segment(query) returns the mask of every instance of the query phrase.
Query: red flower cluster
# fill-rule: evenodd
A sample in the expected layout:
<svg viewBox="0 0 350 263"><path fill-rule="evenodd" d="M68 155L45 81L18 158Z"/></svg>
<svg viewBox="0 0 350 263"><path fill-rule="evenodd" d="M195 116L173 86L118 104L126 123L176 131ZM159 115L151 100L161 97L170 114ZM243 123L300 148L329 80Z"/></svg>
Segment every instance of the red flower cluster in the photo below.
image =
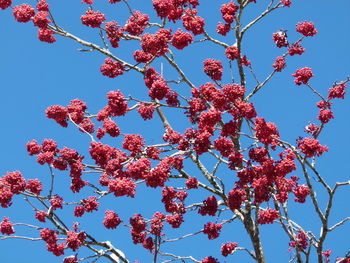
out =
<svg viewBox="0 0 350 263"><path fill-rule="evenodd" d="M223 71L222 62L218 60L211 59L207 59L203 62L204 64L204 71L212 80L216 81L220 81L222 77Z"/></svg>
<svg viewBox="0 0 350 263"><path fill-rule="evenodd" d="M195 177L191 177L187 179L185 185L186 183L186 187L189 189L197 189L198 187L198 179Z"/></svg>
<svg viewBox="0 0 350 263"><path fill-rule="evenodd" d="M103 75L108 77L110 78L114 78L118 76L123 74L125 70L124 66L120 63L119 62L115 62L111 59L110 58L106 58L104 62L105 63L101 65L100 70Z"/></svg>
<svg viewBox="0 0 350 263"><path fill-rule="evenodd" d="M176 48L181 50L189 45L193 41L193 37L191 33L185 32L184 32L179 28L174 34L171 40L172 45Z"/></svg>
<svg viewBox="0 0 350 263"><path fill-rule="evenodd" d="M40 195L41 192L43 188L41 182L37 179L29 179L26 186L26 189L35 194Z"/></svg>
<svg viewBox="0 0 350 263"><path fill-rule="evenodd" d="M295 198L294 200L299 203L305 203L306 199L306 198L310 193L310 189L305 185L297 185L295 186L294 187L293 192L295 196Z"/></svg>
<svg viewBox="0 0 350 263"><path fill-rule="evenodd" d="M127 21L124 29L132 35L137 36L143 33L145 29L149 22L149 17L147 14L143 14L137 10L133 12L133 13L130 17L128 21Z"/></svg>
<svg viewBox="0 0 350 263"><path fill-rule="evenodd" d="M266 123L265 119L261 118L256 118L255 121L255 135L260 142L266 145L267 145L271 144L273 148L274 146L275 148L278 143L279 137L279 133L275 124L270 122Z"/></svg>
<svg viewBox="0 0 350 263"><path fill-rule="evenodd" d="M37 5L36 8L38 11L49 11L49 6L47 2L45 1L47 0L40 0Z"/></svg>
<svg viewBox="0 0 350 263"><path fill-rule="evenodd" d="M86 238L86 236L85 232L76 233L76 232L71 231L67 231L66 246L74 251L75 251L80 248L83 244L83 242Z"/></svg>
<svg viewBox="0 0 350 263"><path fill-rule="evenodd" d="M300 249L306 249L308 246L308 241L309 239L307 235L304 231L300 231L296 237L295 237L294 241L293 241L288 245L292 248L294 248L296 247Z"/></svg>
<svg viewBox="0 0 350 263"><path fill-rule="evenodd" d="M223 244L221 248L221 252L224 257L226 257L234 252L234 251L238 245L238 244L234 242L231 242Z"/></svg>
<svg viewBox="0 0 350 263"><path fill-rule="evenodd" d="M81 16L81 20L84 25L94 28L96 28L100 27L103 22L104 21L106 20L105 15L98 11L94 11L91 9L90 9L86 11L86 14Z"/></svg>
<svg viewBox="0 0 350 263"><path fill-rule="evenodd" d="M305 51L305 50L301 45L300 43L293 43L288 49L288 53L290 56L299 55L303 54Z"/></svg>
<svg viewBox="0 0 350 263"><path fill-rule="evenodd" d="M330 99L339 98L344 99L345 93L346 84L345 83L341 83L343 84L336 85L328 90L328 99Z"/></svg>
<svg viewBox="0 0 350 263"><path fill-rule="evenodd" d="M13 9L13 14L16 20L21 23L25 23L30 21L35 14L35 10L34 9L31 5L27 4L21 4L23 5L15 6Z"/></svg>
<svg viewBox="0 0 350 263"><path fill-rule="evenodd" d="M217 33L221 35L226 36L226 35L230 30L231 28L229 24L224 24L220 22L219 22L216 29Z"/></svg>
<svg viewBox="0 0 350 263"><path fill-rule="evenodd" d="M198 0L183 0L179 1L175 0L153 0L153 6L156 11L158 16L161 18L168 18L169 21L173 21L174 22L179 19L180 19L182 15L184 12L184 7L190 5L194 8L198 5L199 5Z"/></svg>
<svg viewBox="0 0 350 263"><path fill-rule="evenodd" d="M138 111L139 113L144 120L148 120L153 118L154 109L155 109L154 105L152 104L147 105L149 104L141 103L138 109Z"/></svg>
<svg viewBox="0 0 350 263"><path fill-rule="evenodd" d="M313 22L309 22L303 21L305 22L299 22L296 26L296 31L307 37L310 36L315 36L313 35L317 34L317 30L316 30Z"/></svg>
<svg viewBox="0 0 350 263"><path fill-rule="evenodd" d="M284 57L280 56L278 57L277 57L273 65L272 65L275 69L276 72L281 72L283 68L284 69L286 67L286 63Z"/></svg>
<svg viewBox="0 0 350 263"><path fill-rule="evenodd" d="M133 198L135 196L136 190L136 186L135 182L128 178L117 178L114 180L109 180L108 185L109 190L114 193L114 194L116 197L121 196L128 196Z"/></svg>
<svg viewBox="0 0 350 263"><path fill-rule="evenodd" d="M156 212L152 217L151 224L150 222L151 229L151 233L156 236L160 236L162 235L161 231L162 231L164 225L164 221L166 217L165 215L160 212Z"/></svg>
<svg viewBox="0 0 350 263"><path fill-rule="evenodd" d="M273 32L272 38L273 40L276 44L278 48L287 47L288 45L287 35L285 31L278 31L274 33Z"/></svg>
<svg viewBox="0 0 350 263"><path fill-rule="evenodd" d="M266 209L268 210L260 211L259 212L258 219L258 223L261 224L272 224L274 220L278 219L280 216L280 215L279 211L272 209Z"/></svg>
<svg viewBox="0 0 350 263"><path fill-rule="evenodd" d="M200 262L203 263L219 263L219 261L217 259L210 256L205 258Z"/></svg>
<svg viewBox="0 0 350 263"><path fill-rule="evenodd" d="M218 238L220 234L220 232L223 226L222 224L216 224L212 222L208 222L208 223L204 225L203 233L208 235L208 239L211 240Z"/></svg>
<svg viewBox="0 0 350 263"><path fill-rule="evenodd" d="M313 138L305 138L297 141L298 143L298 147L301 151L303 153L308 157L310 158L315 156L315 155L319 156L328 151L328 148L325 146L320 145L318 140Z"/></svg>
<svg viewBox="0 0 350 263"><path fill-rule="evenodd" d="M310 78L314 76L311 70L312 69L308 67L304 67L304 68L299 69L296 71L297 72L291 75L296 78L294 81L297 84L295 85L307 84Z"/></svg>
<svg viewBox="0 0 350 263"><path fill-rule="evenodd" d="M202 215L203 216L207 215L211 216L215 216L216 213L218 209L218 205L217 200L215 197L216 196L211 196L204 200L203 202L203 206L200 207L198 211L198 213Z"/></svg>
<svg viewBox="0 0 350 263"><path fill-rule="evenodd" d="M63 243L57 244L58 238L56 232L52 230L45 228L40 231L40 235L41 237L47 244L48 251L53 253L54 255L59 256L63 255L64 254L65 244Z"/></svg>
<svg viewBox="0 0 350 263"><path fill-rule="evenodd" d="M187 30L192 32L194 35L198 35L203 33L204 32L204 28L205 22L203 18L199 16L195 16L197 15L197 10L195 9L187 9L182 17L183 25Z"/></svg>
<svg viewBox="0 0 350 263"><path fill-rule="evenodd" d="M115 48L119 47L119 42L122 35L123 37L123 31L120 27L117 22L113 21L109 22L106 22L105 24L105 28L107 36L113 48Z"/></svg>
<svg viewBox="0 0 350 263"><path fill-rule="evenodd" d="M289 7L291 7L289 6L293 3L289 0L280 0L280 1L284 6Z"/></svg>
<svg viewBox="0 0 350 263"><path fill-rule="evenodd" d="M171 30L169 29L159 29L155 34L151 34L147 33L141 36L141 46L144 52L148 53L154 56L161 56L165 54L168 50L168 41L170 41L171 37Z"/></svg>
<svg viewBox="0 0 350 263"><path fill-rule="evenodd" d="M115 212L110 210L106 210L105 215L103 222L103 225L108 229L114 229L121 223L121 219L119 217Z"/></svg>
<svg viewBox="0 0 350 263"><path fill-rule="evenodd" d="M188 194L184 191L177 191L172 187L167 187L167 186L163 188L162 193L162 198L161 200L164 204L166 212L174 214L183 214L186 212L184 204L184 200L186 199L187 195ZM177 203L176 199L177 200L179 201Z"/></svg>
<svg viewBox="0 0 350 263"><path fill-rule="evenodd" d="M0 224L0 232L5 235L11 235L15 233L14 228L13 230L13 226L9 219L10 218L4 217L1 223Z"/></svg>
<svg viewBox="0 0 350 263"><path fill-rule="evenodd" d="M0 8L4 10L11 6L12 4L12 0L0 0Z"/></svg>
<svg viewBox="0 0 350 263"><path fill-rule="evenodd" d="M232 1L228 2L230 3L224 4L222 5L220 9L222 16L222 17L228 25L229 24L233 23L233 22L235 18L236 12L238 11L239 7Z"/></svg>
<svg viewBox="0 0 350 263"><path fill-rule="evenodd" d="M244 190L242 189L236 188L234 188L229 192L228 197L228 202L229 208L233 211L236 209L240 209L241 206L243 202L246 198L246 194Z"/></svg>
<svg viewBox="0 0 350 263"><path fill-rule="evenodd" d="M231 60L238 59L240 56L240 50L235 46L231 46L226 48L225 53L226 57Z"/></svg>

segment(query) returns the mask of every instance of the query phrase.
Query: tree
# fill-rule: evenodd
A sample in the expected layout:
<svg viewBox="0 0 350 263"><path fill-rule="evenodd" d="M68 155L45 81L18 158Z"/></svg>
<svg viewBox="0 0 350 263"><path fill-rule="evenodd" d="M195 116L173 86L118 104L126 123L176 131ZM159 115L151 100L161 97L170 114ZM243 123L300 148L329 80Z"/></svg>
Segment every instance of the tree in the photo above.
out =
<svg viewBox="0 0 350 263"><path fill-rule="evenodd" d="M97 261L106 262L221 262L237 260L248 262L290 261L299 262L327 262L338 257L338 262L347 262L346 245L333 240L331 234L347 227L346 223L350 218L340 203L342 195L350 181L339 161L338 148L332 146L332 130L342 127L333 110L344 97L348 79L345 72L331 80L318 69L317 58L307 56L317 49L316 44L320 29L306 17L292 23L283 16L303 11L307 4L294 4L287 0L265 2L245 1L208 3L195 0L172 1L156 0L145 3L111 0L103 3L91 0L66 5L42 1L36 4L12 4L12 0L0 0L0 8L14 17L16 22L34 24L28 31L32 34L36 29L40 41L50 43L40 47L51 55L60 48L77 56L69 43L76 43L79 49L79 59L101 64L99 76L93 73L99 67L81 66L91 70L77 78L97 79L101 86L85 84L81 93L86 99L74 99L74 91L47 106L45 113L56 132L62 126L56 139L45 139L51 132L34 130L43 138L30 139L26 146L29 155L41 165L35 173L12 170L0 178L0 203L5 215L0 225L2 243L27 239L35 241L36 246L58 256L57 262ZM56 68L49 82L60 81L72 86L73 79L66 79ZM302 116L289 117L296 123L286 123L288 110L280 109L281 104ZM337 136L338 143L347 145L342 136ZM332 39L333 49L342 43ZM22 218L15 213L18 209L24 213ZM275 13L279 18L270 20ZM39 64L51 63L48 59ZM281 111L277 116L272 111ZM331 256L331 249L337 253Z"/></svg>

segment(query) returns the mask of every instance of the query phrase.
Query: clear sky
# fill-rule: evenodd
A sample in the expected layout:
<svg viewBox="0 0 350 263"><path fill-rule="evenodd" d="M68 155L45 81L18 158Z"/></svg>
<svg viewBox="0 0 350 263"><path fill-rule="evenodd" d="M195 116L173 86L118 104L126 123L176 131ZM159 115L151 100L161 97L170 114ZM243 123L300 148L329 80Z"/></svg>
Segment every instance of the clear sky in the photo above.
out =
<svg viewBox="0 0 350 263"><path fill-rule="evenodd" d="M2 143L0 150L0 176L9 171L20 170L26 178L38 178L46 183L49 178L49 169L34 162L36 158L26 155L25 144L34 138L40 142L45 138L56 139L61 149L65 146L76 149L82 154L87 154L90 139L70 125L68 129L63 129L52 120L46 119L44 111L49 105L59 104L65 106L75 97L86 101L90 112L95 113L106 104L105 94L111 90L121 89L125 95L131 94L146 99L147 91L140 76L134 73L129 73L115 79L109 79L101 75L99 69L105 57L96 52L78 52L80 46L72 41L57 36L57 43L49 44L38 41L36 30L31 23L19 24L14 20L10 10L0 10L0 59L2 128L0 132ZM282 29L288 30L288 36L296 41L299 36L295 31L296 22L313 21L318 31L315 37L305 39L303 45L306 49L305 55L288 58L286 70L279 74L253 99L259 115L277 124L282 138L294 143L298 136L307 136L303 131L309 121L316 121L317 111L315 104L318 100L305 86L296 86L291 75L300 67L312 67L315 77L309 82L325 96L334 81L344 79L350 75L349 31L350 23L350 2L346 0L329 1L321 0L293 1L292 7L278 10L252 28L245 37L243 52L251 60L258 77L263 80L272 70L271 64L283 51L277 48L272 40L272 33ZM132 261L150 262L149 255L140 245L134 247L127 229L119 231L104 230L101 222L106 208L115 209L126 221L134 213L143 211L146 217L151 217L153 212L163 209L159 202L160 189L154 190L142 189L135 200L110 198L110 202L101 204L100 212L87 215L81 220L82 226L102 240L111 240L125 251ZM347 96L345 100L337 100L333 108L335 119L330 122L320 139L330 150L317 163L323 176L331 183L349 180L349 170L350 126L349 122L350 102ZM220 262L249 262L247 257L240 252L224 260L219 251L221 243L232 241L251 248L240 223L235 223L223 231L219 239L209 242L204 234L174 246L181 255L192 255L200 259L209 255L219 258ZM44 241L5 240L0 243L0 262L13 263L62 262L62 258L57 258L46 251ZM48 0L57 23L68 31L87 40L99 42L97 30L93 30L81 24L80 17L88 7L78 1L63 0L55 2ZM212 45L193 44L182 52L174 51L179 64L198 87L211 80L202 73L202 61L207 58L224 59L223 50ZM130 113L127 118L117 118L123 133L143 133L148 143L160 143L164 131L158 117L145 123L136 113ZM281 236L279 226L261 226L268 262L288 262L288 238ZM214 1L202 0L198 13L206 19L206 29L212 35L230 44L235 43L232 33L225 39L215 33L215 27L220 18L219 6L227 1ZM319 225L308 199L305 205L291 205L291 215L302 225L318 234ZM325 247L333 250L332 259L345 254L350 248L348 238L350 227L349 223L339 231L330 235ZM7 215L15 222L32 222L35 213L16 196L13 206L7 209L0 208L0 218ZM109 20L116 19L121 25L128 17L124 3L110 6L106 0L96 0L95 8L105 12ZM344 188L337 197L331 222L335 223L349 215L349 188ZM156 19L149 0L129 0L132 8L149 13L152 21ZM258 4L251 4L242 22L246 23L262 11L267 1L257 0ZM207 220L195 215L189 218L183 229L189 231L194 224L194 231L199 230ZM130 61L130 50L139 46L125 42L114 53ZM62 193L59 189L67 189L69 185L67 172L58 173L57 193ZM177 129L182 132L187 128L173 113L169 113ZM70 200L86 197L88 193L83 191L75 197L64 190L63 196ZM200 191L198 196L192 195L190 201L202 201L207 195ZM171 79L175 74L165 63L164 76ZM251 90L255 82L249 77L246 89ZM120 144L121 139L114 140L106 139L104 143ZM228 65L224 63L225 80L228 81ZM69 215L66 222L74 223L75 219ZM25 234L19 226L18 233ZM14 5L22 3L14 0ZM37 236L29 231L28 235ZM178 23L173 28L181 27ZM324 199L321 193L319 199Z"/></svg>

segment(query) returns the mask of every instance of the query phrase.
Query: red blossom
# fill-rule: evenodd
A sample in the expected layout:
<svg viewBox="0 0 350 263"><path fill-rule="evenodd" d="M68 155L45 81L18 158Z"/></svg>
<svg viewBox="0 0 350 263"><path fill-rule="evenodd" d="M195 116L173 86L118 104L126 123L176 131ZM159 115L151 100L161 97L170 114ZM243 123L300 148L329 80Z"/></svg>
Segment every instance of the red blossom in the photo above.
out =
<svg viewBox="0 0 350 263"><path fill-rule="evenodd" d="M0 8L4 10L11 6L12 4L12 0L0 0Z"/></svg>
<svg viewBox="0 0 350 263"><path fill-rule="evenodd" d="M179 28L174 34L171 40L172 45L176 48L181 50L182 49L189 45L193 41L193 37L191 33L185 32L183 31Z"/></svg>
<svg viewBox="0 0 350 263"><path fill-rule="evenodd" d="M230 30L231 29L230 24L224 24L220 22L219 22L216 29L216 32L221 35L226 36L226 35Z"/></svg>
<svg viewBox="0 0 350 263"><path fill-rule="evenodd" d="M286 67L286 63L284 57L280 56L278 57L277 57L273 65L272 65L275 69L276 72L281 72L283 68L284 69Z"/></svg>
<svg viewBox="0 0 350 263"><path fill-rule="evenodd" d="M226 4L222 4L221 8L220 9L222 16L222 17L228 25L229 24L233 23L233 22L235 18L236 12L237 12L239 8L234 2L230 1L230 2Z"/></svg>
<svg viewBox="0 0 350 263"><path fill-rule="evenodd" d="M340 83L342 84L336 85L328 90L328 99L330 99L339 98L344 99L345 93L346 84L344 83Z"/></svg>
<svg viewBox="0 0 350 263"><path fill-rule="evenodd" d="M49 11L49 6L47 2L45 1L47 0L40 0L37 5L36 8L38 11Z"/></svg>
<svg viewBox="0 0 350 263"><path fill-rule="evenodd" d="M258 223L261 224L272 224L274 221L280 217L280 212L273 209L266 209L268 210L260 211L259 212L258 219Z"/></svg>
<svg viewBox="0 0 350 263"><path fill-rule="evenodd" d="M105 63L101 65L100 70L103 75L108 77L110 78L114 78L118 76L123 74L125 69L124 70L124 66L121 63L117 62L115 62L111 59L110 58L106 58L104 62Z"/></svg>
<svg viewBox="0 0 350 263"><path fill-rule="evenodd" d="M290 56L299 55L303 54L305 51L305 50L301 45L300 43L293 43L288 49L288 53Z"/></svg>
<svg viewBox="0 0 350 263"><path fill-rule="evenodd" d="M152 104L147 105L149 104L142 103L138 109L138 111L141 116L144 120L148 120L153 118L154 109L155 109L154 105Z"/></svg>
<svg viewBox="0 0 350 263"><path fill-rule="evenodd" d="M104 14L103 14L99 11L94 11L91 9L90 9L86 11L86 14L81 16L81 20L84 25L94 28L96 28L100 27L104 20L105 21L106 19Z"/></svg>
<svg viewBox="0 0 350 263"><path fill-rule="evenodd" d="M232 242L227 243L223 244L221 248L221 252L224 257L226 257L234 252L234 251L238 245L239 244Z"/></svg>
<svg viewBox="0 0 350 263"><path fill-rule="evenodd" d="M10 218L4 217L2 221L1 223L0 221L0 232L5 235L11 235L15 233L13 226L9 219Z"/></svg>
<svg viewBox="0 0 350 263"><path fill-rule="evenodd" d="M218 206L217 199L214 197L216 196L211 196L204 200L203 202L203 206L201 206L197 212L203 216L207 215L211 216L215 216L216 212L217 212Z"/></svg>
<svg viewBox="0 0 350 263"><path fill-rule="evenodd" d="M238 59L240 56L240 50L235 46L231 46L226 48L225 53L226 57L230 60Z"/></svg>
<svg viewBox="0 0 350 263"><path fill-rule="evenodd" d="M35 12L35 11L33 7L31 5L27 4L21 4L23 5L15 6L13 9L13 14L16 20L21 23L25 23L30 21L33 16L34 18Z"/></svg>
<svg viewBox="0 0 350 263"><path fill-rule="evenodd" d="M223 226L222 224L216 224L212 222L210 222L204 225L203 233L208 235L208 239L211 240L218 238L220 234L220 232Z"/></svg>
<svg viewBox="0 0 350 263"><path fill-rule="evenodd" d="M314 76L311 70L312 69L308 67L304 67L304 68L299 69L296 71L297 72L291 75L296 78L294 81L297 84L295 85L307 84L310 78Z"/></svg>
<svg viewBox="0 0 350 263"><path fill-rule="evenodd" d="M274 32L272 38L273 40L276 44L278 48L287 47L288 45L288 43L286 31L280 30L282 31L277 31L275 34Z"/></svg>
<svg viewBox="0 0 350 263"><path fill-rule="evenodd" d="M219 263L219 261L217 259L210 256L205 258L200 262L203 263Z"/></svg>
<svg viewBox="0 0 350 263"><path fill-rule="evenodd" d="M43 188L41 182L37 179L29 179L26 186L26 189L35 194L40 195L41 192Z"/></svg>
<svg viewBox="0 0 350 263"><path fill-rule="evenodd" d="M131 180L127 178L118 178L114 180L110 180L108 184L108 187L111 192L113 192L116 197L121 196L128 196L133 198L135 196L136 190L136 184Z"/></svg>
<svg viewBox="0 0 350 263"><path fill-rule="evenodd" d="M306 157L310 157L309 158L316 156L314 155L319 156L328 151L328 148L325 146L320 145L318 140L313 138L305 138L297 141L298 143L298 147L304 155L305 153Z"/></svg>
<svg viewBox="0 0 350 263"><path fill-rule="evenodd" d="M197 10L195 9L187 9L182 17L183 25L187 30L191 31L194 35L198 35L203 33L204 32L204 28L205 22L203 18L199 16L195 16L197 15Z"/></svg>
<svg viewBox="0 0 350 263"><path fill-rule="evenodd" d="M313 22L309 22L303 21L305 22L299 22L296 26L296 31L307 37L310 36L315 36L313 35L317 34L317 30L316 30Z"/></svg>
<svg viewBox="0 0 350 263"><path fill-rule="evenodd" d="M62 197L61 197L57 195L55 195L55 197L54 195L50 201L50 203L51 205L54 210L59 208L62 209L63 201Z"/></svg>
<svg viewBox="0 0 350 263"><path fill-rule="evenodd" d="M221 80L223 71L222 62L218 60L211 59L207 59L203 62L204 64L204 71L211 79L216 80Z"/></svg>
<svg viewBox="0 0 350 263"><path fill-rule="evenodd" d="M137 36L143 33L144 30L147 25L148 25L149 21L149 17L147 14L143 14L137 10L133 12L133 13L130 17L125 26L125 31L126 31L132 35Z"/></svg>
<svg viewBox="0 0 350 263"><path fill-rule="evenodd" d="M121 219L119 217L115 212L110 210L106 210L105 215L103 222L103 225L108 229L114 229L121 223Z"/></svg>

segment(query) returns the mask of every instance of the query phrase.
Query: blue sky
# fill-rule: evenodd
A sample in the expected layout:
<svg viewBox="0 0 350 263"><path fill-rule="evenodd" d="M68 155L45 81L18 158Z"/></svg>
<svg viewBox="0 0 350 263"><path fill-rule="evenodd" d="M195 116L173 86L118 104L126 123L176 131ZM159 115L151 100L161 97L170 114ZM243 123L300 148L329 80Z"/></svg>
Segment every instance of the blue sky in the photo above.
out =
<svg viewBox="0 0 350 263"><path fill-rule="evenodd" d="M121 89L125 95L136 94L141 98L146 98L147 91L140 76L131 72L112 80L100 75L99 68L105 58L97 52L78 52L80 46L70 40L57 37L57 42L50 45L37 40L36 31L32 24L19 24L13 18L10 10L0 10L0 33L2 37L0 55L2 129L0 133L2 138L0 176L9 171L19 170L28 178L38 178L45 182L49 177L48 167L38 165L34 158L27 155L24 145L33 138L40 142L45 138L56 139L61 147L65 146L76 149L83 154L87 153L90 138L71 127L64 129L45 117L44 109L53 104L67 105L74 97L86 101L90 112L96 112L106 104L105 94L111 90ZM246 34L243 51L252 62L258 77L263 80L271 71L273 60L283 52L274 45L271 35L280 29L287 29L289 38L296 41L299 37L295 30L295 23L302 21L313 21L318 31L315 37L305 39L303 45L306 49L305 55L288 58L286 69L275 77L253 100L260 116L277 124L282 138L294 143L297 136L305 136L303 130L308 121L316 121L317 111L315 104L318 100L305 86L296 86L291 75L300 67L312 67L315 76L310 83L324 95L335 80L343 80L350 74L349 33L350 20L349 16L350 4L349 0L327 1L310 0L306 1L294 0L292 7L278 10L259 23ZM102 239L110 239L123 248L131 259L149 263L149 255L139 246L131 244L128 230L115 231L105 230L93 222L101 222L105 208L114 208L125 220L134 213L142 210L148 218L156 211L163 208L158 202L160 190L143 189L139 197L134 200L123 198L112 198L101 206L99 213L88 215L81 220L82 226ZM350 104L348 98L335 103L333 107L335 117L326 128L320 142L329 146L330 151L318 160L318 167L326 179L332 182L349 180L348 150L350 146L348 138L350 131L349 116ZM219 254L220 244L231 240L243 246L248 246L247 239L240 223L234 223L223 232L219 239L210 242L201 235L177 245L174 249L184 255L192 254L200 259L210 254L225 262ZM46 251L44 242L8 240L1 242L0 262L16 263L24 261L28 263L47 261L54 263L63 261ZM175 51L178 62L197 86L211 80L202 73L202 61L207 58L224 59L223 49L210 45L192 45L181 52ZM97 31L83 26L79 18L88 8L79 1L63 0L56 3L50 2L55 19L63 28L87 40L98 41ZM161 142L162 126L157 118L145 123L136 113L130 113L126 119L118 117L117 121L124 133L142 133L149 143ZM288 239L281 235L278 226L261 226L268 262L288 262ZM206 28L210 34L219 39L225 39L215 34L215 27L220 18L219 6L227 1L213 1L203 0L199 9L200 15L207 19ZM307 229L311 229L318 233L319 223L314 218L309 199L306 205L291 205L292 216ZM0 216L9 215L14 222L32 221L34 213L17 196L12 207L7 209L0 208ZM333 250L332 257L344 255L349 248L346 234L350 229L348 224L336 233L332 233L326 246ZM96 9L104 11L109 19L115 19L122 24L128 17L123 2L112 8L105 0L96 4ZM349 215L349 189L338 191L332 223ZM151 7L151 1L130 0L131 7L151 14L151 20L155 20L155 12ZM252 4L243 20L245 24L262 11L266 1L258 0L256 5ZM184 230L191 230L194 221L198 231L207 220L196 215L189 218ZM120 49L115 50L116 55L130 59L130 51L138 45L123 43ZM185 128L185 121L179 121L176 115L169 111L170 118L182 133ZM69 186L65 173L57 173L57 184L64 189ZM225 261L249 262L241 251ZM202 192L191 195L193 201L202 201L206 195ZM171 79L175 74L165 63L164 76ZM121 139L113 140L107 139L102 142L118 145ZM232 33L224 40L229 44L235 43ZM248 78L247 89L251 88L254 82ZM226 78L228 82L228 66L224 63ZM67 222L76 221L72 216L67 216ZM77 199L86 197L87 193L83 191ZM75 198L69 193L63 193L68 198ZM183 91L188 93L188 87L182 86ZM22 4L15 0L14 5ZM18 227L18 233L24 230Z"/></svg>

